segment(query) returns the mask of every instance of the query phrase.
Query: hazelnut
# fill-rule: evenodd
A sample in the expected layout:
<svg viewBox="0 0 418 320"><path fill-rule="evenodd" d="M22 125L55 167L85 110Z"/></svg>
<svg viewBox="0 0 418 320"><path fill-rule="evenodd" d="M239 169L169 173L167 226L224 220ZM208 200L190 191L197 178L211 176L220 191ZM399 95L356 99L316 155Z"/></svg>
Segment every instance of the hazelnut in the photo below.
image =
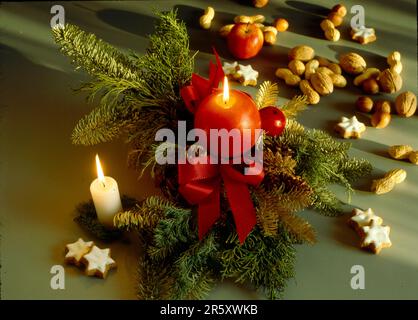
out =
<svg viewBox="0 0 418 320"><path fill-rule="evenodd" d="M391 120L391 116L390 113L382 112L378 111L374 113L371 118L371 123L373 127L378 128L378 129L387 127Z"/></svg>
<svg viewBox="0 0 418 320"><path fill-rule="evenodd" d="M377 94L379 91L379 86L377 81L373 78L369 78L362 83L362 88L365 93L370 94Z"/></svg>
<svg viewBox="0 0 418 320"><path fill-rule="evenodd" d="M380 100L376 102L374 106L376 112L391 113L391 103L388 101L384 100Z"/></svg>
<svg viewBox="0 0 418 320"><path fill-rule="evenodd" d="M273 25L274 25L278 32L284 32L288 29L289 25L288 21L287 20L282 18L279 18L275 20Z"/></svg>
<svg viewBox="0 0 418 320"><path fill-rule="evenodd" d="M331 12L333 12L337 13L343 17L347 14L347 10L345 6L341 4L338 4L334 6L331 10Z"/></svg>
<svg viewBox="0 0 418 320"><path fill-rule="evenodd" d="M275 34L272 32L265 32L264 35L264 43L268 45L273 45L275 44L277 39L276 34Z"/></svg>
<svg viewBox="0 0 418 320"><path fill-rule="evenodd" d="M255 7L260 8L261 8L267 5L269 1L270 0L253 0L252 2Z"/></svg>
<svg viewBox="0 0 418 320"><path fill-rule="evenodd" d="M395 101L395 105L396 111L400 116L406 117L410 117L416 112L417 106L417 100L415 94L409 91L407 91L398 95Z"/></svg>
<svg viewBox="0 0 418 320"><path fill-rule="evenodd" d="M343 16L342 16L336 12L332 12L328 15L328 19L334 24L334 27L336 27L340 26L343 22Z"/></svg>
<svg viewBox="0 0 418 320"><path fill-rule="evenodd" d="M409 161L414 164L418 165L418 151L414 151L410 153L409 156Z"/></svg>
<svg viewBox="0 0 418 320"><path fill-rule="evenodd" d="M363 96L362 96L358 98L356 102L356 107L358 111L368 113L372 111L373 107L373 101L371 98Z"/></svg>
<svg viewBox="0 0 418 320"><path fill-rule="evenodd" d="M399 91L402 87L402 77L398 74L390 69L385 69L385 70L381 72L378 78L379 86L382 91L386 93L393 93Z"/></svg>

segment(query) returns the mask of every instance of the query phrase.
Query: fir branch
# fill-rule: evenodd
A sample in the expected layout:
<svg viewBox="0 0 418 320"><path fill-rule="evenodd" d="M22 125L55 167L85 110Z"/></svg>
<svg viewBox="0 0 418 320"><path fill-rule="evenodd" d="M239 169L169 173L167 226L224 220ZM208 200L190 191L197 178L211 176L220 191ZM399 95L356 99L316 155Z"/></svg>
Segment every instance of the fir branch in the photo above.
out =
<svg viewBox="0 0 418 320"><path fill-rule="evenodd" d="M281 145L285 145L291 149L297 149L294 147L300 147L296 150L300 150L306 145L305 136L305 127L300 124L296 121L292 119L287 119L286 124L285 130L284 130L282 135L277 139L270 139L266 141L270 143L268 147L272 147L274 146L277 150L277 146L275 144Z"/></svg>
<svg viewBox="0 0 418 320"><path fill-rule="evenodd" d="M281 218L279 222L289 233L290 236L294 237L297 242L301 243L305 243L314 244L316 241L316 233L314 229L307 221L300 217L290 213L288 214L281 215Z"/></svg>
<svg viewBox="0 0 418 320"><path fill-rule="evenodd" d="M364 159L358 159L354 158L345 161L341 164L339 170L343 176L348 180L346 181L352 182L365 177L372 171L372 168L371 163Z"/></svg>
<svg viewBox="0 0 418 320"><path fill-rule="evenodd" d="M279 91L277 83L273 83L269 81L266 81L261 84L259 89L256 95L256 97L255 101L258 108L259 109L269 106L273 106L277 103L278 95Z"/></svg>
<svg viewBox="0 0 418 320"><path fill-rule="evenodd" d="M104 142L110 141L120 136L135 119L134 115L131 119L124 119L121 111L115 108L110 108L106 105L103 105L94 109L90 113L79 120L79 121L73 130L71 138L73 144L80 145L93 145Z"/></svg>
<svg viewBox="0 0 418 320"><path fill-rule="evenodd" d="M141 157L149 151L149 145L154 142L155 132L162 127L170 127L177 119L177 111L182 102L179 92L181 88L189 82L194 68L194 56L190 55L189 48L189 39L184 22L178 20L176 10L166 13L158 13L159 22L156 26L155 32L150 38L150 45L145 56L138 56L134 54L127 56L95 36L87 33L72 25L60 26L53 29L53 35L62 52L71 58L74 64L85 69L94 78L79 89L89 92L89 101L93 101L96 95L101 95L101 106L79 122L73 134L73 141L78 144L89 145L111 140L127 133L129 142L133 143L134 149L130 158L136 168L140 168L144 162L150 161L148 156L145 160ZM144 108L149 110L142 113Z"/></svg>
<svg viewBox="0 0 418 320"><path fill-rule="evenodd" d="M304 220L293 215L292 212L297 212L307 207L312 204L312 194L311 190L300 190L293 188L289 193L283 193L283 188L277 188L273 190L267 191L260 187L255 190L255 192L257 203L257 214L258 222L266 235L273 236L277 233L279 223L283 224L291 234L301 241L306 241L312 243L314 240L312 227ZM299 226L295 225L300 222Z"/></svg>
<svg viewBox="0 0 418 320"><path fill-rule="evenodd" d="M141 203L141 204L130 210L116 214L114 218L114 225L119 228L130 230L131 229L138 229L153 230L155 227L165 215L165 211L172 209L176 209L175 205L169 201L165 199L161 198L157 196L151 196Z"/></svg>
<svg viewBox="0 0 418 320"><path fill-rule="evenodd" d="M59 25L55 26L52 30L55 41L60 47L61 52L68 56L77 67L81 67L91 75L95 76L99 74L103 74L118 79L132 80L136 81L139 79L138 74L138 70L129 58L111 45L98 38L93 34L89 34L83 31L78 27L67 23L65 26Z"/></svg>
<svg viewBox="0 0 418 320"><path fill-rule="evenodd" d="M314 198L313 207L317 209L326 215L336 215L341 209L341 201L328 189L328 185L332 183L338 183L344 185L349 193L352 191L350 182L359 177L356 173L357 171L364 175L370 172L371 166L367 161L361 160L350 159L348 155L348 151L351 145L350 143L336 141L328 134L320 130L310 129L306 129L294 120L289 120L283 134L278 137L265 140L265 149L280 150L284 148L289 148L293 153L292 157L296 162L295 174L305 180L314 191ZM271 175L266 177L271 184L277 183Z"/></svg>
<svg viewBox="0 0 418 320"><path fill-rule="evenodd" d="M341 209L342 202L337 198L335 194L326 187L324 186L320 187L314 188L315 194L314 192L314 196L313 207L316 209L322 214L326 216L337 216L342 214Z"/></svg>
<svg viewBox="0 0 418 320"><path fill-rule="evenodd" d="M158 130L164 128L169 128L173 129L170 122L169 116L160 110L151 107L149 108L145 108L140 111L136 122L129 131L127 140L131 146L128 155L128 163L130 167L137 169L142 176L147 166L155 167L155 154L156 148L155 137Z"/></svg>
<svg viewBox="0 0 418 320"><path fill-rule="evenodd" d="M180 255L175 264L177 278L174 286L172 298L177 300L182 299L202 299L212 288L215 282L215 280L212 269L212 262L217 254L218 250L218 246L213 232L206 236L204 240L196 242Z"/></svg>
<svg viewBox="0 0 418 320"><path fill-rule="evenodd" d="M296 165L296 161L289 155L282 155L282 153L277 150L274 154L272 150L267 148L263 154L263 161L265 174L268 175L290 174L294 174Z"/></svg>
<svg viewBox="0 0 418 320"><path fill-rule="evenodd" d="M312 189L307 188L303 188L299 189L296 186L289 191L290 192L278 194L276 190L272 192L276 197L276 201L280 203L286 209L291 212L296 212L300 211L304 209L312 204L312 196L313 192Z"/></svg>
<svg viewBox="0 0 418 320"><path fill-rule="evenodd" d="M110 107L117 105L123 99L133 105L137 109L143 106L155 105L157 103L152 100L138 100L137 95L137 90L144 90L144 79L134 80L130 80L119 78L114 78L104 74L97 74L93 80L85 83L78 89L75 91L88 92L87 101L91 104L97 95L100 94L100 104L109 106Z"/></svg>
<svg viewBox="0 0 418 320"><path fill-rule="evenodd" d="M288 212L284 207L279 206L272 210L268 208L268 204L264 203L257 206L257 223L262 229L265 236L274 236L278 233L279 219L284 216L288 214Z"/></svg>
<svg viewBox="0 0 418 320"><path fill-rule="evenodd" d="M136 65L141 71L141 77L144 81L148 91L152 94L152 99L160 102L157 104L172 107L177 106L181 100L179 92L181 87L189 83L192 74L194 70L194 56L190 55L189 48L189 38L185 23L177 19L177 11L171 11L166 13L157 13L159 20L154 33L149 37L150 41L150 45L147 50L147 54L141 57L134 55L132 56L136 61ZM145 93L143 97L149 96Z"/></svg>
<svg viewBox="0 0 418 320"><path fill-rule="evenodd" d="M169 263L165 262L154 263L144 252L139 260L137 271L137 275L138 279L137 284L137 297L141 300L153 300L170 299L174 282L171 265ZM144 246L148 245L145 242Z"/></svg>
<svg viewBox="0 0 418 320"><path fill-rule="evenodd" d="M280 108L283 112L285 115L287 119L294 118L301 112L307 109L308 101L307 102L307 98L304 94L300 96L295 96L290 100L282 106Z"/></svg>
<svg viewBox="0 0 418 320"><path fill-rule="evenodd" d="M294 272L295 250L292 244L291 237L288 236L287 231L283 229L279 231L277 237L264 237L257 226L247 238L243 245L240 245L236 233L231 233L226 241L227 245L229 243L230 247L225 249L220 255L220 260L222 265L222 269L221 273L223 278L235 278L237 283L251 282L256 288L265 293L271 299L276 299L280 297L286 284L286 280L294 276Z"/></svg>
<svg viewBox="0 0 418 320"><path fill-rule="evenodd" d="M156 260L163 260L186 244L195 242L197 239L196 229L191 226L191 210L180 208L171 207L165 211L165 218L160 221L156 227L154 233L153 245L151 245L148 251L151 257Z"/></svg>

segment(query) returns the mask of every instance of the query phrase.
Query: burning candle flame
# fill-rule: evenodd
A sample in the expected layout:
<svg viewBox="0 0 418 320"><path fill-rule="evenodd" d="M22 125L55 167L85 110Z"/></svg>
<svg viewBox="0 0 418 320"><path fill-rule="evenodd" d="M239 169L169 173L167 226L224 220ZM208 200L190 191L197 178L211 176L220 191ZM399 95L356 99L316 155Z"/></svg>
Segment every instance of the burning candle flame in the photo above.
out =
<svg viewBox="0 0 418 320"><path fill-rule="evenodd" d="M228 80L226 76L224 77L223 88L223 101L225 104L228 103L229 99L229 89Z"/></svg>
<svg viewBox="0 0 418 320"><path fill-rule="evenodd" d="M104 186L105 184L105 179L98 154L96 154L96 163L98 179Z"/></svg>

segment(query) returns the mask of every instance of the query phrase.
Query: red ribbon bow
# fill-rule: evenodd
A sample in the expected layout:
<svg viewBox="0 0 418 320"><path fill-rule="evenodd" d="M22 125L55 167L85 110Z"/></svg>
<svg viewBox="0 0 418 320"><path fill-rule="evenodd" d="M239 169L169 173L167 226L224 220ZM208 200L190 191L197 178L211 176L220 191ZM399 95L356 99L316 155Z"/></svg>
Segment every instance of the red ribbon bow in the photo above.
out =
<svg viewBox="0 0 418 320"><path fill-rule="evenodd" d="M205 160L194 164L187 163L178 165L180 192L190 204L198 204L198 229L199 239L202 239L212 226L220 217L220 191L221 179L223 180L228 200L234 219L239 240L242 244L255 225L256 223L256 215L247 184L256 186L264 179L264 174L262 170L258 170L258 173L245 175L237 171L229 164L215 164L211 163L211 159L208 155ZM249 170L256 169L256 163Z"/></svg>

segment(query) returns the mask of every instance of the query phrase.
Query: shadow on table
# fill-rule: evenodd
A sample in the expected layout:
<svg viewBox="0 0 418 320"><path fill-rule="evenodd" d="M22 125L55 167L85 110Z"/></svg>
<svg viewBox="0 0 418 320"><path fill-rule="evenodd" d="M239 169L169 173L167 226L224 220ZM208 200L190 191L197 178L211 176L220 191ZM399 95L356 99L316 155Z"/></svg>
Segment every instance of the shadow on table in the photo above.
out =
<svg viewBox="0 0 418 320"><path fill-rule="evenodd" d="M150 34L154 32L154 26L158 18L154 17L118 9L104 9L96 12L97 17L104 22L112 26L127 32L145 37Z"/></svg>
<svg viewBox="0 0 418 320"><path fill-rule="evenodd" d="M390 6L390 10L395 10L400 11L405 14L411 14L416 15L416 9L417 11L416 2L412 1L404 0L397 0L395 6L395 2L391 1L387 1L385 2L391 4ZM380 0L367 0L367 3L375 3L380 6L384 5L384 1Z"/></svg>
<svg viewBox="0 0 418 320"><path fill-rule="evenodd" d="M279 7L274 11L278 12L272 15L274 19L279 18L283 18L287 19L290 23L289 31L299 34L317 38L323 39L322 32L320 26L321 20L329 13L329 9L323 6L302 1L289 0L285 2L288 6Z"/></svg>
<svg viewBox="0 0 418 320"><path fill-rule="evenodd" d="M218 32L221 27L227 24L231 24L235 16L236 15L220 11L216 11L216 19L212 20L212 25L209 30L205 30L200 27L198 17L202 15L202 9L196 7L185 5L177 5L173 8L177 9L179 19L183 20L186 24L190 39L190 49L206 53L213 54L213 47L215 48L220 56L226 59L232 60L236 60L230 53L227 47L227 43L225 38L220 37L219 32Z"/></svg>
<svg viewBox="0 0 418 320"><path fill-rule="evenodd" d="M231 2L233 2L239 5L246 6L244 7L253 6L252 1L253 0L231 0Z"/></svg>
<svg viewBox="0 0 418 320"><path fill-rule="evenodd" d="M391 159L388 154L387 151L389 147L388 145L365 139L358 139L358 141L356 141L355 148L364 152L366 152L382 157L389 159Z"/></svg>
<svg viewBox="0 0 418 320"><path fill-rule="evenodd" d="M218 33L219 28L223 25L229 23L233 20L234 15L219 11L216 12L217 18L214 22L210 30L205 30L200 27L198 18L202 13L202 8L185 5L178 5L173 8L178 9L178 18L185 22L190 38L190 49L211 54L213 53L212 47L216 47L220 55L231 60L232 58L227 49L225 39L221 38ZM110 25L119 29L142 37L146 37L154 32L154 27L158 19L157 17L116 9L105 9L97 12L97 17L101 20Z"/></svg>
<svg viewBox="0 0 418 320"><path fill-rule="evenodd" d="M351 184L353 189L357 192L362 192L371 193L371 188L372 180L378 179L382 178L386 171L379 168L373 167L373 169L371 173L367 176L363 177L356 181L352 183Z"/></svg>
<svg viewBox="0 0 418 320"><path fill-rule="evenodd" d="M333 230L332 235L335 240L345 246L351 248L356 251L359 243L359 238L355 231L349 227L348 228L347 222L351 215L351 212L355 207L351 205L346 205L343 216L332 218L333 226ZM360 208L365 210L368 208Z"/></svg>

